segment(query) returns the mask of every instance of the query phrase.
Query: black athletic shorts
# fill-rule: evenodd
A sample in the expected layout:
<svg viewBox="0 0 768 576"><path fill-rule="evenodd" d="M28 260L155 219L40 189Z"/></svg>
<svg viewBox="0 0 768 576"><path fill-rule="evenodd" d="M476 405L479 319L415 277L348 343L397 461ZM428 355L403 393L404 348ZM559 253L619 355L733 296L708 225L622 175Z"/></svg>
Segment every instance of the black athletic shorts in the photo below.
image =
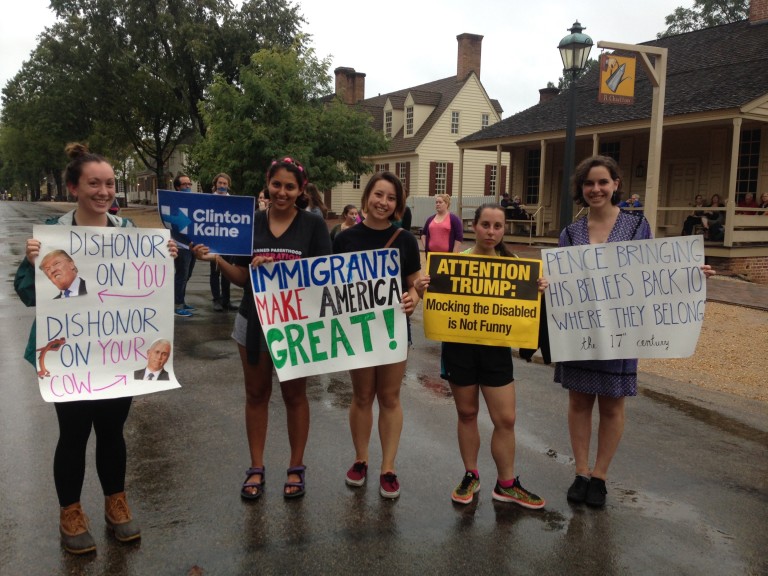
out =
<svg viewBox="0 0 768 576"><path fill-rule="evenodd" d="M448 380L452 384L460 386L481 385L496 387L503 386L514 381L512 358L511 348L472 344L443 342L441 357L441 378Z"/></svg>

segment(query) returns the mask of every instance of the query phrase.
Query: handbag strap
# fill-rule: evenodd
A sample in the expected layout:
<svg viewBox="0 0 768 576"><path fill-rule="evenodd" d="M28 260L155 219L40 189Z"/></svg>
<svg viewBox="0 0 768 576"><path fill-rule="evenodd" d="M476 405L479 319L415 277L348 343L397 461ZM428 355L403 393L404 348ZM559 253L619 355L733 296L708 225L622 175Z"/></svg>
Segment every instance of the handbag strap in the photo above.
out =
<svg viewBox="0 0 768 576"><path fill-rule="evenodd" d="M402 228L397 228L396 230L385 245L384 248L389 248L393 243L397 237L402 231Z"/></svg>

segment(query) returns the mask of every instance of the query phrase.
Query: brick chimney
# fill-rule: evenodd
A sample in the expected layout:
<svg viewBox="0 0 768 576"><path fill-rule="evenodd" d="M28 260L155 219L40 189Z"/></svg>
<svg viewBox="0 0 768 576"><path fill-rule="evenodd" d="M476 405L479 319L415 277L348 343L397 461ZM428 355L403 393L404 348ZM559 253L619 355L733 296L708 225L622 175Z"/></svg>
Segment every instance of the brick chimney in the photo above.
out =
<svg viewBox="0 0 768 576"><path fill-rule="evenodd" d="M335 94L340 97L345 104L352 105L365 98L365 78L366 74L357 72L353 68L345 67L339 67L334 70L335 78Z"/></svg>
<svg viewBox="0 0 768 576"><path fill-rule="evenodd" d="M751 0L750 2L749 17L750 24L755 24L768 22L768 0Z"/></svg>
<svg viewBox="0 0 768 576"><path fill-rule="evenodd" d="M547 102L553 99L560 93L560 89L553 87L548 87L546 88L539 89L540 97L539 103Z"/></svg>
<svg viewBox="0 0 768 576"><path fill-rule="evenodd" d="M481 52L483 36L466 33L457 36L458 45L457 78L460 81L464 81L470 72L474 72L479 80L481 69Z"/></svg>

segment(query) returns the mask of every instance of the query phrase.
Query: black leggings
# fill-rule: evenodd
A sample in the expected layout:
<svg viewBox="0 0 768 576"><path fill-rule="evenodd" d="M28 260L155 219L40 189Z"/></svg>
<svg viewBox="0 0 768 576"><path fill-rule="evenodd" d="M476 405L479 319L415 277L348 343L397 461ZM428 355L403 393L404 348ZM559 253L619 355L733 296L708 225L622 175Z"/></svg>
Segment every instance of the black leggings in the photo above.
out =
<svg viewBox="0 0 768 576"><path fill-rule="evenodd" d="M86 446L93 426L96 434L96 467L104 495L110 495L124 491L126 467L126 447L123 435L123 428L130 409L132 397L85 401L77 401L55 404L59 427L59 438L54 457L54 479L60 506L64 507L80 501L85 472Z"/></svg>

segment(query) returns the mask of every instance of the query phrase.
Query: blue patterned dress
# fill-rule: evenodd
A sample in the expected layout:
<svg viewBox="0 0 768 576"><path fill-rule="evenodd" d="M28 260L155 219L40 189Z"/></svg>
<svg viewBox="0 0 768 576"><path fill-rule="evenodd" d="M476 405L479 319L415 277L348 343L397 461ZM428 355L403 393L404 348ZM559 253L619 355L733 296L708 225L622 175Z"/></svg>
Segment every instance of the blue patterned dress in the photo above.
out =
<svg viewBox="0 0 768 576"><path fill-rule="evenodd" d="M561 362L556 364L554 381L560 383L566 389L587 394L601 395L615 398L637 395L637 359L623 359L619 360L592 360ZM649 224L644 216L636 213L620 212L615 224L608 237L608 242L615 242L648 239L652 237ZM590 244L587 217L583 217L570 225L561 232L559 247Z"/></svg>

